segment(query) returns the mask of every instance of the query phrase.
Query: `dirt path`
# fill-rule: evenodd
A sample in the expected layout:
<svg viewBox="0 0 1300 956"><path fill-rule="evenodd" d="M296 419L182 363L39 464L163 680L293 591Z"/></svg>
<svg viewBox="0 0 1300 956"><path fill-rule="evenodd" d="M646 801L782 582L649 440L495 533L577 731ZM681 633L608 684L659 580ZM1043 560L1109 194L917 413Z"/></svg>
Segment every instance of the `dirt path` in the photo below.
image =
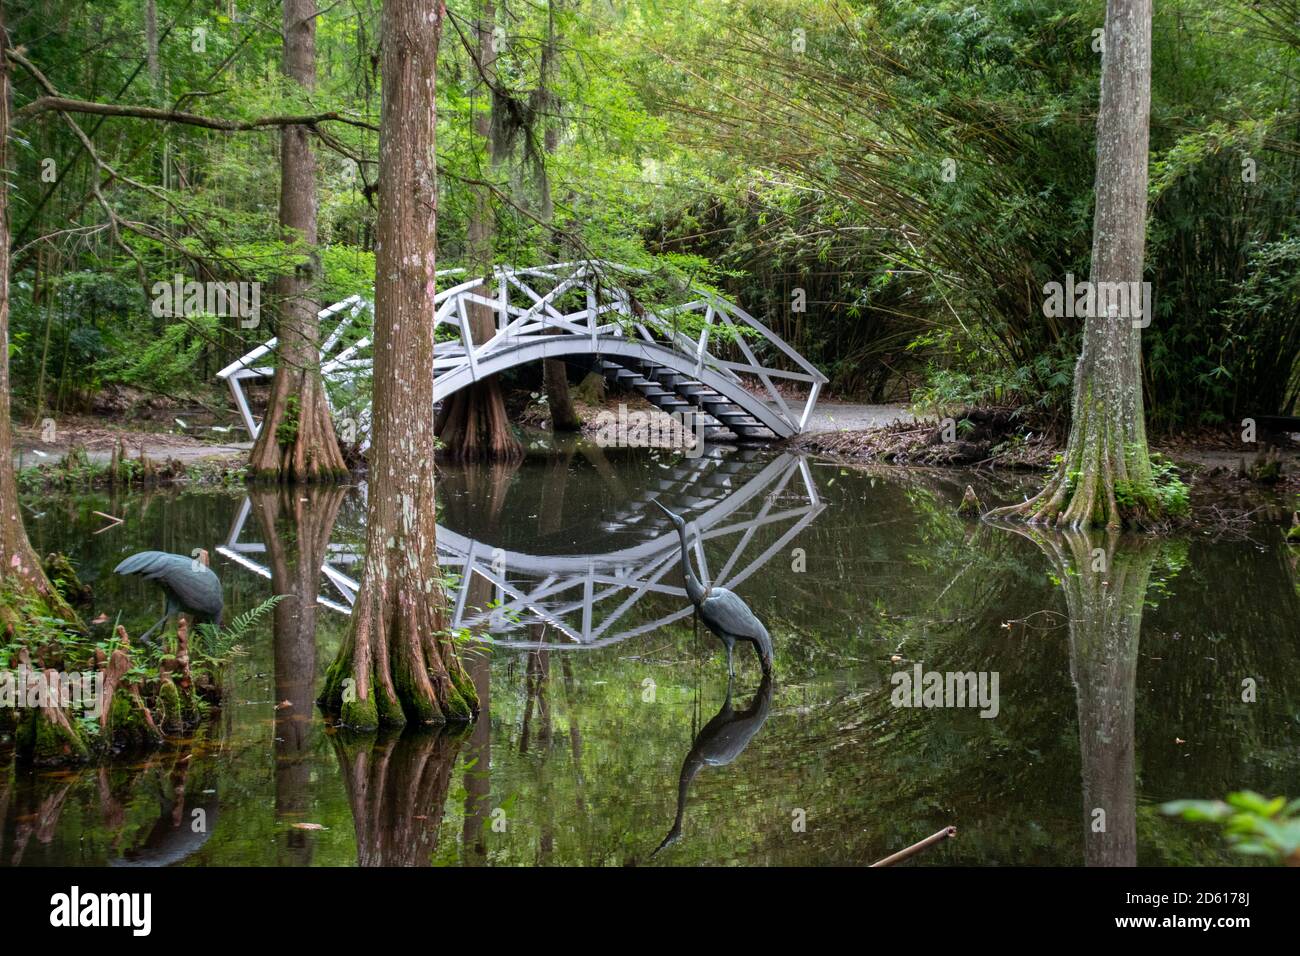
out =
<svg viewBox="0 0 1300 956"><path fill-rule="evenodd" d="M244 459L252 446L251 442L221 442L182 432L156 432L112 428L87 419L54 427L52 441L46 441L40 429L22 426L15 426L14 443L14 465L20 468L57 463L74 447L84 446L91 462L108 462L118 441L124 441L129 455L136 458L141 452L160 463L172 458L187 464L206 459ZM203 429L205 435L220 436L210 429Z"/></svg>
<svg viewBox="0 0 1300 956"><path fill-rule="evenodd" d="M914 417L904 404L883 404L879 405L859 404L823 400L818 403L810 417L804 434L837 431L856 431L880 427L898 421L913 422Z"/></svg>

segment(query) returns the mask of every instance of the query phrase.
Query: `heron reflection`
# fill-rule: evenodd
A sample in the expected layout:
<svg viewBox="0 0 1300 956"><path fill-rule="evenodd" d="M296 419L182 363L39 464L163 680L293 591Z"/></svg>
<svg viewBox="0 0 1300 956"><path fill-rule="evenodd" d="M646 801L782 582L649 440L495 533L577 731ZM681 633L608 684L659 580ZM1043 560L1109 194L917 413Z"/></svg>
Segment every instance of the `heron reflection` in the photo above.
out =
<svg viewBox="0 0 1300 956"><path fill-rule="evenodd" d="M764 672L760 686L746 709L738 711L732 707L732 680L729 676L725 701L721 709L697 734L680 770L676 814L672 827L652 856L680 840L690 785L704 766L724 766L735 761L758 733L768 717L772 702L772 681L770 672Z"/></svg>

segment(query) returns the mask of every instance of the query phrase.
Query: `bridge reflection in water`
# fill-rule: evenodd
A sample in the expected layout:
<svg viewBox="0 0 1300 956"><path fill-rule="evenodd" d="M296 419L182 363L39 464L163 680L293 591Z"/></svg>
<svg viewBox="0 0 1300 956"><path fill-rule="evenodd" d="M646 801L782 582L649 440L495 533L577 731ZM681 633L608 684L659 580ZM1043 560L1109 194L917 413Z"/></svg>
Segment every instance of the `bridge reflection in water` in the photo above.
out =
<svg viewBox="0 0 1300 956"><path fill-rule="evenodd" d="M452 627L467 628L493 644L524 649L594 648L611 645L686 618L694 612L682 587L665 579L679 580L679 542L673 527L650 503L655 497L693 524L696 558L710 583L736 589L770 560L788 550L794 538L824 510L806 459L785 452L771 458L755 452L715 449L699 458L678 460L598 521L592 538L621 545L608 551L573 554L503 548L494 541L478 540L441 523L436 534L440 563L454 581ZM352 543L331 541L322 569L322 591L316 600L324 607L347 615L356 596L362 556L359 534ZM253 500L245 499L218 553L248 570L270 579L265 543L251 539L257 526L248 527ZM631 612L647 595L670 595L674 609L649 619ZM727 554L715 571L711 570L702 542L716 555ZM564 640L540 640L549 630Z"/></svg>

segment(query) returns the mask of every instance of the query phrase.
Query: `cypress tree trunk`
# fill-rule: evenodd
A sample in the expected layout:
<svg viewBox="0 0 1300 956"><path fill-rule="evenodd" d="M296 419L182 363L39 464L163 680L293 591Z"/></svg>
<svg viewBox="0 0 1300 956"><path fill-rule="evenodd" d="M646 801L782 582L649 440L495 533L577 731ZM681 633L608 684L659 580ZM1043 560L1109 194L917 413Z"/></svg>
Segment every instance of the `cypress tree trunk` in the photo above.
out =
<svg viewBox="0 0 1300 956"><path fill-rule="evenodd" d="M1126 522L1153 516L1159 507L1150 493L1151 469L1146 437L1141 376L1141 332L1131 316L1110 316L1098 305L1085 320L1081 355L1075 370L1072 423L1067 447L1058 471L1039 494L1025 503L993 511L990 517L1013 517L1077 528L1095 525L1117 528ZM1090 279L1095 290L1102 283L1141 283L1143 275L1148 173L1148 145L1151 72L1151 0L1108 0L1097 130L1094 231ZM1125 490L1123 508L1117 499L1117 488Z"/></svg>
<svg viewBox="0 0 1300 956"><path fill-rule="evenodd" d="M554 219L554 206L547 162L557 149L559 132L556 110L559 103L550 83L557 43L555 32L555 10L560 0L549 0L547 16L547 38L540 55L538 92L536 99L536 107L544 127L543 141L545 154L536 164L540 202L539 220L549 227ZM550 414L552 430L556 432L575 432L581 430L582 422L574 408L568 379L566 363L561 359L543 359L543 383ZM554 241L548 240L556 260Z"/></svg>
<svg viewBox="0 0 1300 956"><path fill-rule="evenodd" d="M344 723L357 728L472 719L478 706L473 685L458 659L446 627L446 604L437 561L432 408L437 204L435 79L444 6L416 0L385 0L382 16L382 98L375 297L372 448L365 562L348 633L327 675L321 705L339 713Z"/></svg>
<svg viewBox="0 0 1300 956"><path fill-rule="evenodd" d="M445 399L437 421L437 432L444 445L445 457L457 461L511 461L523 458L523 448L511 429L498 377L494 376L468 386ZM490 277L494 264L495 224L490 192L486 186L474 186L474 200L467 233L468 269ZM496 14L492 0L486 0L476 27L476 48L474 52L479 80L492 96L490 85L494 80L496 55L493 36ZM479 346L495 334L494 309L473 302L467 309L474 345ZM475 110L475 133L483 139L489 162L494 174L502 159L493 134L493 118L490 113ZM486 281L475 292L485 298L493 297ZM474 104L481 95L476 87L470 98Z"/></svg>
<svg viewBox="0 0 1300 956"><path fill-rule="evenodd" d="M7 53L8 45L2 6L0 6L0 576L16 580L23 589L35 591L64 610L66 606L53 589L27 537L21 516L17 485L13 469L13 457L9 365L10 260L8 188L9 174L8 167L11 106L11 93Z"/></svg>
<svg viewBox="0 0 1300 956"><path fill-rule="evenodd" d="M285 126L281 133L281 170L280 223L284 242L305 245L309 258L275 283L279 302L278 359L267 412L250 457L250 472L254 478L295 482L335 480L348 473L335 434L319 368L318 294L321 269L317 248L317 201L314 158L307 127ZM316 77L315 30L315 0L285 0L283 10L283 69L288 77L308 91L314 90Z"/></svg>

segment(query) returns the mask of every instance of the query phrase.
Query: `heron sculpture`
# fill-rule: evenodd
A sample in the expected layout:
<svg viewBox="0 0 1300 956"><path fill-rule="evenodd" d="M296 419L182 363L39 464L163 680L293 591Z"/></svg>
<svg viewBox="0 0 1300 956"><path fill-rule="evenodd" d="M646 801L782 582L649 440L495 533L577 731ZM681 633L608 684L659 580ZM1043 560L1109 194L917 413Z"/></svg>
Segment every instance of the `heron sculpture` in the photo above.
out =
<svg viewBox="0 0 1300 956"><path fill-rule="evenodd" d="M224 603L220 581L208 566L208 551L200 549L195 558L158 551L146 551L135 554L122 561L114 570L119 575L139 575L158 584L166 596L165 613L159 621L141 636L140 640L147 642L150 636L178 612L190 613L196 621L202 619L220 625Z"/></svg>
<svg viewBox="0 0 1300 956"><path fill-rule="evenodd" d="M657 499L653 502L666 514L677 528L681 544L683 574L688 596L706 626L722 641L727 653L728 675L733 674L733 647L737 640L751 642L758 654L764 674L771 674L772 658L771 639L765 627L740 597L726 588L710 586L695 576L690 557L685 520L665 507Z"/></svg>

